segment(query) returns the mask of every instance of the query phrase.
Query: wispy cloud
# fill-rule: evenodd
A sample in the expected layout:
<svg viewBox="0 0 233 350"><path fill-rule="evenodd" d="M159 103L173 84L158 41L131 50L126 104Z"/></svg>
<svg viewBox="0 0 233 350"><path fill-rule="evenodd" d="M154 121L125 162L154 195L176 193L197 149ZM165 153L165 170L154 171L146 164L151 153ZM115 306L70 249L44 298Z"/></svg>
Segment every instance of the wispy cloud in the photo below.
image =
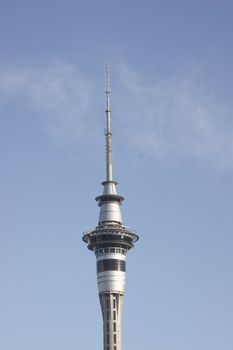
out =
<svg viewBox="0 0 233 350"><path fill-rule="evenodd" d="M114 99L117 103L117 118L124 131L125 141L141 154L153 158L159 158L166 162L180 162L184 159L191 159L206 166L211 166L217 170L222 171L233 169L233 119L232 115L233 105L229 100L228 105L221 103L203 80L199 70L192 69L187 73L177 71L168 77L154 79L150 78L150 82L146 81L140 73L133 71L124 65L118 67L115 79L119 81L114 87ZM58 63L48 67L24 67L16 66L0 67L0 105L10 101L19 104L21 108L28 109L42 118L44 127L50 136L61 139L74 139L82 142L95 139L96 129L99 133L98 117L93 116L98 100L96 87L98 82L85 77L75 66L62 63ZM103 88L98 88L101 93Z"/></svg>
<svg viewBox="0 0 233 350"><path fill-rule="evenodd" d="M90 100L93 95L94 84L89 80L84 78L74 66L62 63L57 63L47 67L31 67L9 66L0 69L0 90L1 104L14 101L22 108L30 110L40 116L43 121L44 129L53 137L60 139L83 139L82 136L89 127L90 119L88 115L91 105Z"/></svg>
<svg viewBox="0 0 233 350"><path fill-rule="evenodd" d="M194 69L184 74L178 71L167 78L163 79L159 79L153 83L146 82L139 74L132 71L127 66L122 66L119 70L120 83L124 86L119 96L124 112L124 119L121 121L125 124L125 128L130 144L144 154L156 158L161 157L169 162L177 162L188 158L200 163L205 166L211 166L219 171L223 171L233 168L233 105L230 101L228 105L221 103L202 79L200 71Z"/></svg>

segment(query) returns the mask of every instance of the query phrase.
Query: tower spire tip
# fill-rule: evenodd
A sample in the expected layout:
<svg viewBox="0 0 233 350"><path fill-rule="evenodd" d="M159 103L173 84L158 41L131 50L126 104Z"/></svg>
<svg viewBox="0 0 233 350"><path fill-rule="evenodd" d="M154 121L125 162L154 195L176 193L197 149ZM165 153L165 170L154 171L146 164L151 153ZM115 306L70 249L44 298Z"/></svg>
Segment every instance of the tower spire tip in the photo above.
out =
<svg viewBox="0 0 233 350"><path fill-rule="evenodd" d="M106 93L110 93L110 68L108 63L106 63L105 68L105 77L106 89Z"/></svg>

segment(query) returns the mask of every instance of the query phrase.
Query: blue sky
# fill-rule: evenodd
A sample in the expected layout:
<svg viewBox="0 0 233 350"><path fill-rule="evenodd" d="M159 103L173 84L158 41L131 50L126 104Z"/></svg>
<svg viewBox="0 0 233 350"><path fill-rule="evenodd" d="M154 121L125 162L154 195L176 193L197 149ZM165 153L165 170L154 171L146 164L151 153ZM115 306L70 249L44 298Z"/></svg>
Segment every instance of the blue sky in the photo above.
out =
<svg viewBox="0 0 233 350"><path fill-rule="evenodd" d="M102 349L102 322L97 293L94 255L89 252L81 240L83 229L97 224L98 208L93 198L102 192L101 183L105 176L104 161L105 98L104 93L104 64L109 62L111 70L114 177L118 182L118 192L126 197L122 207L124 223L136 229L141 238L133 251L128 254L127 267L127 289L123 315L123 349L196 350L233 350L233 295L232 268L233 220L232 216L233 194L233 83L232 79L233 67L233 1L120 1L1 1L0 14L0 156L1 161L0 184L0 275L1 282L0 325L0 347L5 350L74 349Z"/></svg>

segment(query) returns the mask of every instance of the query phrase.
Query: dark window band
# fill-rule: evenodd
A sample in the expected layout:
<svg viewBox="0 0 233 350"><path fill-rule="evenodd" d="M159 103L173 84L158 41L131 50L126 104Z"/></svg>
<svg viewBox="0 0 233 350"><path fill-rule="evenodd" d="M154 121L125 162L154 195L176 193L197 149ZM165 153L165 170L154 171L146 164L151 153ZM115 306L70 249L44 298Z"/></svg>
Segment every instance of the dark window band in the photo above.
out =
<svg viewBox="0 0 233 350"><path fill-rule="evenodd" d="M114 259L105 259L103 260L97 261L97 273L111 270L120 271L126 271L126 265L124 260Z"/></svg>

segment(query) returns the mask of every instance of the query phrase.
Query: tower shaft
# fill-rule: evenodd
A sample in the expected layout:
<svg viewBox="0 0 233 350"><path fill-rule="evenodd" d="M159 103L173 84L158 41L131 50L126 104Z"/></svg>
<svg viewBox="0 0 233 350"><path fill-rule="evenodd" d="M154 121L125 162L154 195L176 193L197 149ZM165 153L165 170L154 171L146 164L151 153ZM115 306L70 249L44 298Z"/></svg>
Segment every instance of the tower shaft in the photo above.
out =
<svg viewBox="0 0 233 350"><path fill-rule="evenodd" d="M138 238L137 234L122 224L120 207L124 198L117 194L116 188L117 182L113 181L112 170L112 145L111 118L109 76L109 69L106 65L106 96L107 104L106 108L107 126L105 133L106 143L106 181L101 183L104 187L102 195L96 197L100 210L98 225L93 229L84 232L83 241L88 244L88 248L94 252L96 256L97 268L97 280L99 296L103 319L103 336L104 350L121 350L121 318L124 299L126 274L126 254L134 245Z"/></svg>
<svg viewBox="0 0 233 350"><path fill-rule="evenodd" d="M104 350L122 350L121 343L121 316L123 303L124 299L124 295L120 293L114 293L108 292L110 293L105 293L99 294L99 297L102 311L103 321L103 338Z"/></svg>

